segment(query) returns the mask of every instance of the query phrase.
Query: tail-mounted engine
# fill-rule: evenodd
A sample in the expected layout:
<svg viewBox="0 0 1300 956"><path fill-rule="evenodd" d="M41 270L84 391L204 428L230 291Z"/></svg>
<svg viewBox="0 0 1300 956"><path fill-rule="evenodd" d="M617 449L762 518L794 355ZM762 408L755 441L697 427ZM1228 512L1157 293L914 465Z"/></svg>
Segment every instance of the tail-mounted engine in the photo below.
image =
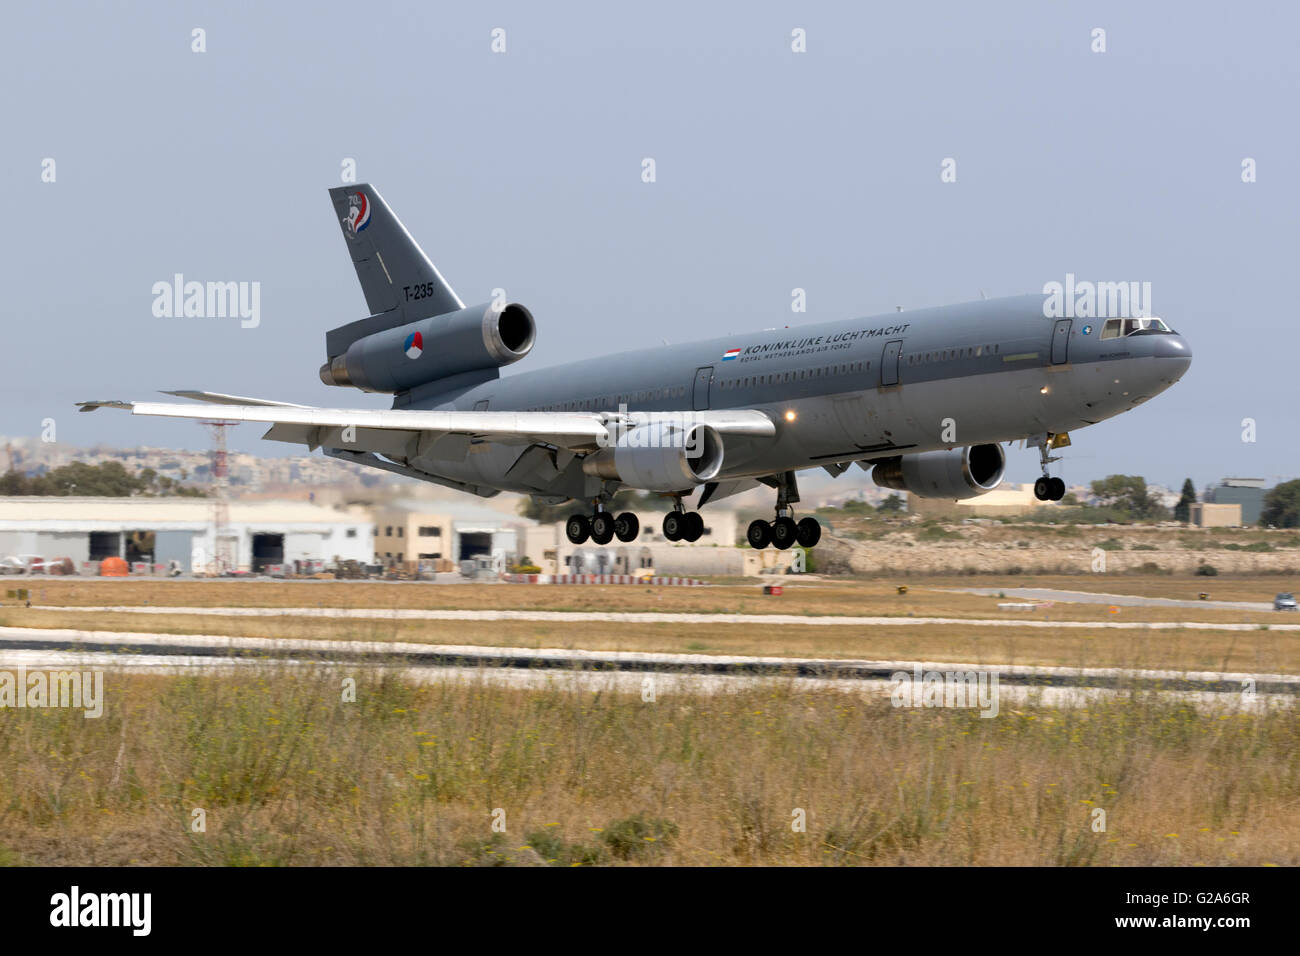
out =
<svg viewBox="0 0 1300 956"><path fill-rule="evenodd" d="M531 351L537 334L532 314L523 305L488 303L359 336L320 368L320 378L326 385L355 387L367 391L393 393L461 373L502 367L522 359ZM348 326L335 332L345 334Z"/></svg>

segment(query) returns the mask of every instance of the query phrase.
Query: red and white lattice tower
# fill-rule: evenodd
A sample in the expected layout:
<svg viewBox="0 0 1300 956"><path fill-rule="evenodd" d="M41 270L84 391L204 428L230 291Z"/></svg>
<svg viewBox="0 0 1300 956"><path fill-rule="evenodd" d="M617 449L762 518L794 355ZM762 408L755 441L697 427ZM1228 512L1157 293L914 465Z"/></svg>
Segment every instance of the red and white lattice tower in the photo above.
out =
<svg viewBox="0 0 1300 956"><path fill-rule="evenodd" d="M213 442L211 470L213 482L213 542L214 552L212 561L207 564L206 573L219 576L236 569L236 557L233 552L233 540L229 532L228 463L226 429L237 422L213 420L201 422L211 431Z"/></svg>

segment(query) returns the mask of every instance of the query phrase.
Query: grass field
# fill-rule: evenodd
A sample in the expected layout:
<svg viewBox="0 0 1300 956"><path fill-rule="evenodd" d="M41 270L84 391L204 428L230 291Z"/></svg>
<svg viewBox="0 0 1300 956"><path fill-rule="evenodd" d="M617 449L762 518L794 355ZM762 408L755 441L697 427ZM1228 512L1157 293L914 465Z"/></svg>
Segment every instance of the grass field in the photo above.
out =
<svg viewBox="0 0 1300 956"><path fill-rule="evenodd" d="M496 584L439 585L403 582L105 580L101 579L28 579L20 583L31 590L33 604L66 606L99 605L494 609L600 611L691 611L709 613L787 613L857 615L931 615L981 617L1006 616L996 608L999 598L944 591L955 587L1032 587L1195 600L1201 591L1218 601L1271 601L1276 592L1289 589L1289 579L1269 574L1215 579L1183 577L1021 575L1013 577L927 577L914 581L902 576L896 581L825 579L803 583L792 577L745 581L707 588L631 586L555 586ZM1207 620L1277 622L1276 613L1217 609L1209 605L1195 608L1124 608L1121 613L1132 620ZM1104 605L1058 604L1047 613L1064 620L1103 620L1111 617ZM761 595L763 583L780 583L787 588L782 599ZM910 585L907 595L896 594L897 585Z"/></svg>
<svg viewBox="0 0 1300 956"><path fill-rule="evenodd" d="M359 677L356 703L343 702L337 672L299 670L222 678L109 675L105 716L88 720L78 711L0 709L0 862L11 864L446 864L731 864L1292 865L1300 862L1300 761L1295 712L1207 714L1151 697L1119 698L1080 709L1009 709L992 721L962 710L910 710L840 692L793 692L780 680L760 688L708 696L674 693L647 704L638 696L552 689L523 692L480 683L414 686L378 673ZM1096 809L1105 810L1105 830L1094 830ZM195 809L205 813L202 833L194 830Z"/></svg>
<svg viewBox="0 0 1300 956"><path fill-rule="evenodd" d="M1282 623L1300 623L1297 616L1215 608L1150 608L1061 603L1027 612L999 609L1000 599L941 590L949 586L998 586L992 579L964 578L928 580L900 596L892 584L878 581L822 581L791 585L782 597L762 596L758 583L712 588L584 587L304 582L51 581L35 588L34 600L50 605L121 606L121 611L88 614L11 606L0 608L0 625L270 637L382 641L843 658L926 659L983 663L1300 673L1300 633L1267 628ZM833 627L790 624L768 627L724 622L642 624L597 622L336 620L283 616L258 618L130 613L132 604L152 607L199 606L503 609L527 611L640 611L909 617L991 618L1030 622L1071 621L1096 622L1190 621L1254 625L1247 631L1180 629L1154 631L920 624ZM1016 578L1016 585L1192 598L1203 581L1094 576L1042 577ZM1256 600L1277 588L1272 576L1216 581L1213 596L1228 600Z"/></svg>

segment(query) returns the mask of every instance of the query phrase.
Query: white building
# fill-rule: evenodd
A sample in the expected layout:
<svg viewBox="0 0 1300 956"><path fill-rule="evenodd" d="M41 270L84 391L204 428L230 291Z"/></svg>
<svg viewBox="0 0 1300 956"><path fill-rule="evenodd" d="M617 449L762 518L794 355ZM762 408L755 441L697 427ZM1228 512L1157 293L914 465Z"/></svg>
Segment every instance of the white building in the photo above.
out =
<svg viewBox="0 0 1300 956"><path fill-rule="evenodd" d="M374 561L387 566L414 564L421 570L429 571L458 566L461 561L487 558L507 565L519 554L524 535L537 524L534 520L508 514L470 500L438 501L404 499L372 507Z"/></svg>
<svg viewBox="0 0 1300 956"><path fill-rule="evenodd" d="M0 555L38 555L50 559L69 557L77 567L112 556L122 557L129 562L168 563L175 559L186 572L203 573L212 569L216 556L214 503L211 499L123 497L0 497ZM257 572L269 565L322 565L350 559L369 564L373 557L372 526L368 518L300 501L233 502L229 503L226 536L228 551L235 568Z"/></svg>
<svg viewBox="0 0 1300 956"><path fill-rule="evenodd" d="M524 538L521 557L526 556L546 574L588 573L634 574L646 568L663 575L743 574L744 554L736 547L738 526L736 512L706 509L700 511L705 527L703 535L694 543L666 541L662 533L663 513L637 512L641 530L636 540L626 544L615 540L604 546L589 542L575 546L567 540L564 522L536 526L528 529Z"/></svg>

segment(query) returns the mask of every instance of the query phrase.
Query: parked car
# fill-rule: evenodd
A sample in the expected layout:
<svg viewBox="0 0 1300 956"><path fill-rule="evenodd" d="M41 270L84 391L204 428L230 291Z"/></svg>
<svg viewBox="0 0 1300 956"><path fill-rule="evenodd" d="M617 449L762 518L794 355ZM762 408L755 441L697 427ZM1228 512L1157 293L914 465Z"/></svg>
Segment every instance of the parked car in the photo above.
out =
<svg viewBox="0 0 1300 956"><path fill-rule="evenodd" d="M16 556L8 556L0 557L0 574L23 574L26 569L24 562Z"/></svg>
<svg viewBox="0 0 1300 956"><path fill-rule="evenodd" d="M1299 609L1294 594L1290 593L1278 593L1275 598L1273 605L1275 611L1296 611Z"/></svg>

